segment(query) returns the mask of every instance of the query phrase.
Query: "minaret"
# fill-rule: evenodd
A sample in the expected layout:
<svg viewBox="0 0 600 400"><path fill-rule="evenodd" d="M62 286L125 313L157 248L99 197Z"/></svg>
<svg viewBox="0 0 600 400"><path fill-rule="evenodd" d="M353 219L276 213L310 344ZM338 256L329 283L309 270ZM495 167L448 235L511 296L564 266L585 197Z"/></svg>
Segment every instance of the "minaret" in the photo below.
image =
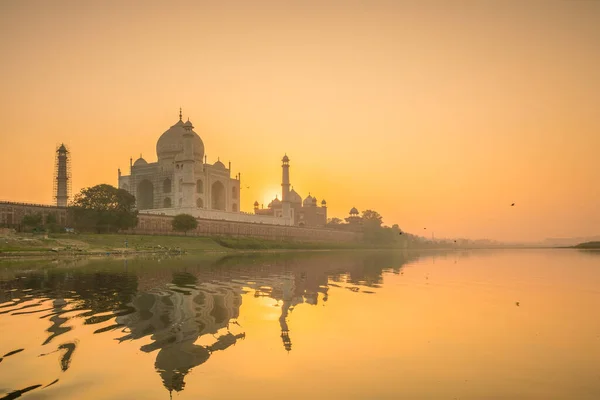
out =
<svg viewBox="0 0 600 400"><path fill-rule="evenodd" d="M289 200L290 187L289 170L289 159L286 153L282 159L282 217L290 219L290 223L293 219L291 204Z"/></svg>
<svg viewBox="0 0 600 400"><path fill-rule="evenodd" d="M71 180L70 171L70 161L69 152L63 143L61 146L57 148L56 153L54 188L56 203L57 207L67 207L70 193L70 178Z"/></svg>
<svg viewBox="0 0 600 400"><path fill-rule="evenodd" d="M193 126L189 119L184 125L185 132L183 135L183 156L182 160L183 170L182 207L187 208L192 208L195 204L194 198L195 178L194 174L195 170L194 147L193 143L194 133L192 132ZM180 119L181 117L181 110L180 112Z"/></svg>
<svg viewBox="0 0 600 400"><path fill-rule="evenodd" d="M289 167L289 159L287 155L283 155L285 156L282 159L282 182L281 187L282 185L282 201L288 201L290 190Z"/></svg>

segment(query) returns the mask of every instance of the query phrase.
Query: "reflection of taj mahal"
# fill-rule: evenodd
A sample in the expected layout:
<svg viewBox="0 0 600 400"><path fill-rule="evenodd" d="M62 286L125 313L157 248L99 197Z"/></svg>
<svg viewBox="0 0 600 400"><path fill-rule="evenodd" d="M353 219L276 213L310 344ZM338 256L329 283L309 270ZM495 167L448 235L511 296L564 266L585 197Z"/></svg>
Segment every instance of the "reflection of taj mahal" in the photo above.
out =
<svg viewBox="0 0 600 400"><path fill-rule="evenodd" d="M160 136L156 145L157 162L148 163L142 156L134 162L130 159L130 175L123 175L118 170L118 186L135 196L138 210L153 214L174 215L182 213L190 214L198 218L282 225L321 226L326 225L327 211L325 200L318 208L316 198L309 196L303 202L298 194L290 188L289 177L289 160L286 155L283 160L282 197L270 203L268 209L259 209L256 202L253 214L241 212L240 205L241 173L231 177L231 162L227 167L219 159L213 164L208 164L203 141L194 130L193 124L188 120L184 122L180 109L179 120Z"/></svg>

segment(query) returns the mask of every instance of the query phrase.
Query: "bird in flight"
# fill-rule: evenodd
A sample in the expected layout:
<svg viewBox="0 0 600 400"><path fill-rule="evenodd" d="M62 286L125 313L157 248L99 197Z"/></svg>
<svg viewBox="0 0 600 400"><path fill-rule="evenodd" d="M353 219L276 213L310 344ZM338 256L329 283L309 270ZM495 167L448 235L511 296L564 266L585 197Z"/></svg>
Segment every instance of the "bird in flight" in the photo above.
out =
<svg viewBox="0 0 600 400"><path fill-rule="evenodd" d="M515 203L512 203L511 206L515 206Z"/></svg>

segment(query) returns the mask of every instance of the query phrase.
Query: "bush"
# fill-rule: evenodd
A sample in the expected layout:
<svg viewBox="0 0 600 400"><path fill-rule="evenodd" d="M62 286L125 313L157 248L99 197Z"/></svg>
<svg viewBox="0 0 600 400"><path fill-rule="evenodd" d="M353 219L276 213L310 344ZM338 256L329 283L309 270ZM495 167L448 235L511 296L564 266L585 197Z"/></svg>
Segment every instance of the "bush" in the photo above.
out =
<svg viewBox="0 0 600 400"><path fill-rule="evenodd" d="M189 214L178 214L173 218L172 222L172 226L175 231L184 232L184 234L187 234L187 231L194 230L198 226L198 222L195 217Z"/></svg>

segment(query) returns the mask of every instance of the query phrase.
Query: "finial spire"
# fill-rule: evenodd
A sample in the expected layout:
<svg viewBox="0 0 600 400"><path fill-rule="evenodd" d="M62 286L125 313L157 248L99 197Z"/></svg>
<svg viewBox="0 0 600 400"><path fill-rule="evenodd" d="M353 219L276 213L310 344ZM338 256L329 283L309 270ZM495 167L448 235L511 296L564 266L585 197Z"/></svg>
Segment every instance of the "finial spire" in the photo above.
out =
<svg viewBox="0 0 600 400"><path fill-rule="evenodd" d="M182 121L182 109L180 106L179 115L179 120Z"/></svg>

